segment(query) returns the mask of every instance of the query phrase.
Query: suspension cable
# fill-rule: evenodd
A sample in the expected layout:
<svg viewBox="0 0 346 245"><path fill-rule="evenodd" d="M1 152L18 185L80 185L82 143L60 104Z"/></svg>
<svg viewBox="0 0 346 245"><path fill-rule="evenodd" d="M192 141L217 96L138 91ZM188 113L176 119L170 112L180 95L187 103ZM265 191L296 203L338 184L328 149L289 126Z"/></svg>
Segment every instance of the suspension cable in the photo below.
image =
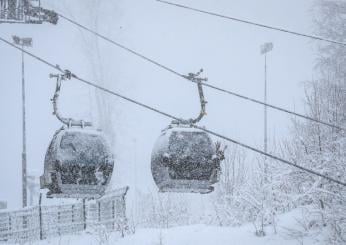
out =
<svg viewBox="0 0 346 245"><path fill-rule="evenodd" d="M183 74L181 74L158 62L139 53L134 50L127 47L126 46L119 43L89 28L59 13L57 13L59 17L87 31L116 46L133 54L155 65L176 75L183 77Z"/></svg>
<svg viewBox="0 0 346 245"><path fill-rule="evenodd" d="M70 76L83 83L98 89L107 93L118 97L152 111L174 120L179 121L184 121L177 117L145 104L135 100L103 87L98 85L95 83L79 77L75 74L68 70L61 69L59 65L55 65L24 49L15 45L4 39L0 36L0 41L5 43L16 49L21 51L35 59L60 72L64 73L64 74L68 72ZM346 187L346 183L340 180L331 177L310 169L304 167L274 155L262 151L256 148L240 142L228 137L200 126L192 124L190 126L201 130L215 136L245 148L286 164L299 169L313 175L318 176L327 180Z"/></svg>
<svg viewBox="0 0 346 245"><path fill-rule="evenodd" d="M133 54L138 57L163 69L173 74L183 78L190 82L198 84L199 83L204 86L242 99L255 103L266 106L270 108L302 118L323 125L341 130L346 130L346 128L327 122L305 115L274 105L242 95L238 93L228 90L211 85L202 81L199 82L188 78L184 75L158 62L153 59L146 56L113 40L112 39L93 30L65 16L60 13L57 13L59 17L89 32L110 43L128 52Z"/></svg>
<svg viewBox="0 0 346 245"><path fill-rule="evenodd" d="M177 7L182 8L196 12L209 15L218 17L234 21L259 27L269 29L294 35L312 39L331 43L339 45L346 46L346 43L335 40L325 38L318 36L298 32L289 30L282 28L263 24L247 20L237 18L220 14L199 9L180 4L163 0L155 0L158 2L169 5Z"/></svg>

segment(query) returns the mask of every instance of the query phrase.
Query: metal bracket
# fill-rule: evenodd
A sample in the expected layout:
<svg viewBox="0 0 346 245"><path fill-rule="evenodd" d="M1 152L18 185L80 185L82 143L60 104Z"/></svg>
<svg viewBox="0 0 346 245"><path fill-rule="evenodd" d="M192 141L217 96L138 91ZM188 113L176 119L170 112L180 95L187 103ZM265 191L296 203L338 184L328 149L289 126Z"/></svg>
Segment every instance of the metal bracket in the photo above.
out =
<svg viewBox="0 0 346 245"><path fill-rule="evenodd" d="M186 120L182 119L178 121L173 121L172 123L176 124L193 125L200 121L207 113L206 112L206 106L207 102L205 99L203 91L202 82L208 81L208 78L201 78L200 76L203 71L203 69L201 69L196 73L190 73L187 75L183 75L183 77L197 84L199 94L200 102L201 109L199 115L195 118L188 119Z"/></svg>
<svg viewBox="0 0 346 245"><path fill-rule="evenodd" d="M55 92L53 97L51 100L53 104L53 115L55 115L61 122L69 127L74 126L78 126L83 128L86 126L92 126L92 122L86 122L82 120L75 120L71 118L66 118L62 116L59 112L58 107L58 99L60 95L60 93L62 81L69 80L71 79L72 75L72 74L69 70L65 70L63 74L50 74L49 77L52 78L56 78L57 81L56 86Z"/></svg>

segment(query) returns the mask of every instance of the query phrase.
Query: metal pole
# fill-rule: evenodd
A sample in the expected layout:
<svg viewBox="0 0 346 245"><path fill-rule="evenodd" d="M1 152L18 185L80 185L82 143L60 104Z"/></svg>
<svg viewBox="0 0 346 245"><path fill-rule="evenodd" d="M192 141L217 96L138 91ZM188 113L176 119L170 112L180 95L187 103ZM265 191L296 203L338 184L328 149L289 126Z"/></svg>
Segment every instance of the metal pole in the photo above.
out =
<svg viewBox="0 0 346 245"><path fill-rule="evenodd" d="M270 42L268 42L261 45L261 54L264 54L264 149L263 151L266 155L268 152L268 134L267 105L267 53L273 50L273 44ZM264 183L267 183L268 171L267 157L265 154L264 156L263 173L264 177L263 179Z"/></svg>
<svg viewBox="0 0 346 245"><path fill-rule="evenodd" d="M264 152L267 153L268 138L267 135L267 107L268 106L264 105ZM264 57L265 61L264 68L264 77L265 75L264 82L264 102L266 105L267 101L267 53L265 53ZM265 154L264 159L264 177L265 183L267 180L267 157Z"/></svg>
<svg viewBox="0 0 346 245"><path fill-rule="evenodd" d="M22 155L22 204L23 208L27 206L27 164L26 143L26 118L25 97L25 76L24 55L24 47L31 47L32 45L32 38L21 38L17 36L12 36L14 43L22 48L22 62L21 66L22 74Z"/></svg>
<svg viewBox="0 0 346 245"><path fill-rule="evenodd" d="M39 200L39 219L40 235L40 240L43 240L43 229L42 214L42 193L40 193Z"/></svg>
<svg viewBox="0 0 346 245"><path fill-rule="evenodd" d="M27 170L26 151L26 118L25 97L25 81L24 74L25 76L24 57L24 53L22 50L22 138L22 167L22 202L23 200L22 206L25 207L27 206ZM22 49L24 49L24 44L22 44Z"/></svg>

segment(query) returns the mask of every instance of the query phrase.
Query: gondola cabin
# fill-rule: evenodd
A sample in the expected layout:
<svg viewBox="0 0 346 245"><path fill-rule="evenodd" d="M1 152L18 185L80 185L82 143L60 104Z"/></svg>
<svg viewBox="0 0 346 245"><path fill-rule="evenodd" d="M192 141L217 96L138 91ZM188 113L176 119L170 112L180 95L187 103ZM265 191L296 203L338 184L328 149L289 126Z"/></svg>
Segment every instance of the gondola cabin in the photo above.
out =
<svg viewBox="0 0 346 245"><path fill-rule="evenodd" d="M218 180L220 169L220 160L217 156L216 148L210 136L204 131L186 126L180 125L176 125L164 130L158 139L153 150L151 158L151 169L154 181L161 192L181 192L204 193L208 193L214 190L213 186Z"/></svg>
<svg viewBox="0 0 346 245"><path fill-rule="evenodd" d="M41 188L48 188L47 197L78 198L98 198L103 195L112 175L114 163L113 157L109 146L102 133L93 129L77 127L63 127L56 132L49 146L45 156L44 167L44 173L41 177Z"/></svg>

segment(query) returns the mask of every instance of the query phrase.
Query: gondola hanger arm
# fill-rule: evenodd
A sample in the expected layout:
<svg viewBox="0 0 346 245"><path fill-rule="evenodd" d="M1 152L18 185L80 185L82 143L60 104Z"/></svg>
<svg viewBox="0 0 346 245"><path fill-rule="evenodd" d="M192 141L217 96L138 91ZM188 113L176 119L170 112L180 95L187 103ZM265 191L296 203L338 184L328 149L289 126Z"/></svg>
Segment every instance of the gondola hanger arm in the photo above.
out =
<svg viewBox="0 0 346 245"><path fill-rule="evenodd" d="M63 117L60 113L58 109L58 101L60 94L62 81L68 80L72 77L74 77L74 76L69 70L65 70L63 74L50 74L49 78L56 78L57 81L56 86L55 92L53 97L51 100L53 104L53 113L57 118L61 122L69 127L74 126L78 126L83 128L86 126L92 126L92 123L81 120L77 120L70 118Z"/></svg>
<svg viewBox="0 0 346 245"><path fill-rule="evenodd" d="M173 123L183 124L188 125L193 125L200 121L207 113L206 112L206 108L207 100L206 102L204 95L202 82L208 81L208 78L201 78L200 76L203 71L203 69L199 69L201 70L196 73L190 73L187 75L183 75L183 77L196 83L197 85L199 96L200 101L200 105L201 109L199 114L196 118L186 119L188 120L182 119L178 121L174 121Z"/></svg>

